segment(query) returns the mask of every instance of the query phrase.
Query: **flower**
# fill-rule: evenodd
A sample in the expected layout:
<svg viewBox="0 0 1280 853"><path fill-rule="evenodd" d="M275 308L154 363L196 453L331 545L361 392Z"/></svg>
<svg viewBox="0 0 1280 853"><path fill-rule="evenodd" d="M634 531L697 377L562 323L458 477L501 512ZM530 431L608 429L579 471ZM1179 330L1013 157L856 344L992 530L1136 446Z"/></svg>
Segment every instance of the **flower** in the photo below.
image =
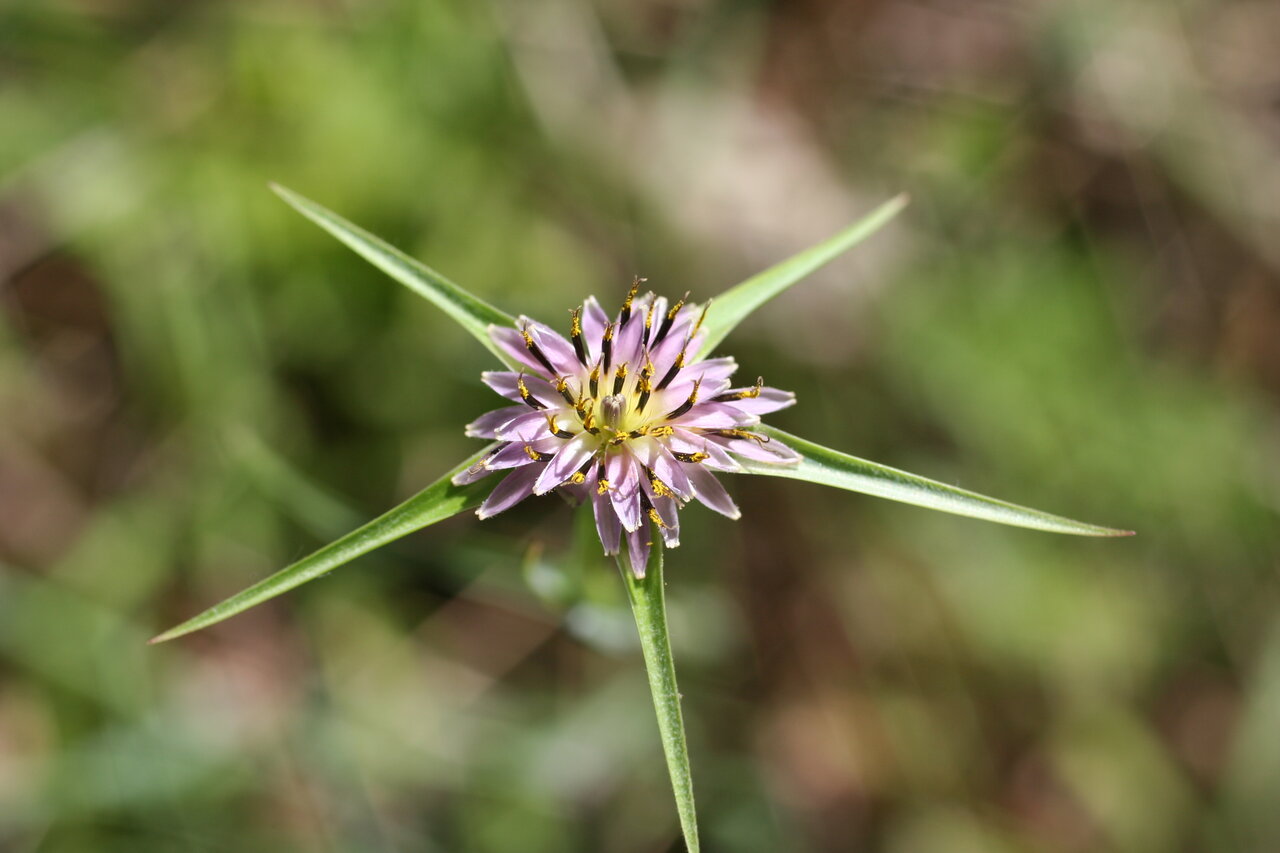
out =
<svg viewBox="0 0 1280 853"><path fill-rule="evenodd" d="M605 554L618 555L624 531L632 570L642 578L651 546L651 524L658 528L667 547L679 545L679 510L693 498L729 518L739 518L739 509L711 471L740 471L737 457L768 463L793 464L801 459L796 452L750 429L766 414L794 404L795 394L762 385L730 388L730 378L738 366L731 357L698 359L704 338L701 329L706 310L681 299L673 305L650 292L637 297L642 280L637 278L613 323L593 296L572 312L570 339L522 315L513 327L489 325L489 336L524 370L484 372L481 377L488 386L515 404L489 412L467 426L466 435L498 441L494 451L452 479L456 486L474 482L500 470L511 470L476 511L484 520L528 498L558 489L576 503L590 499Z"/></svg>

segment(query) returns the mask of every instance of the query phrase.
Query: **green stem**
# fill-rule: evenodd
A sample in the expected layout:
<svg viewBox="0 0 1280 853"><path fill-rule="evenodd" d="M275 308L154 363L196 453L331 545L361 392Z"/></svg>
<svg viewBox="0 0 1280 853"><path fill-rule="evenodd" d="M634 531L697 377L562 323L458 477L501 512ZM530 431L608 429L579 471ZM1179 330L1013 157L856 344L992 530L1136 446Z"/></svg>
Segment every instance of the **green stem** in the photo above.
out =
<svg viewBox="0 0 1280 853"><path fill-rule="evenodd" d="M700 849L688 752L666 618L663 576L663 550L660 536L653 535L654 542L644 578L635 578L625 554L625 543L618 563L629 598L638 630L665 755L673 788L681 826L688 853L699 853Z"/></svg>

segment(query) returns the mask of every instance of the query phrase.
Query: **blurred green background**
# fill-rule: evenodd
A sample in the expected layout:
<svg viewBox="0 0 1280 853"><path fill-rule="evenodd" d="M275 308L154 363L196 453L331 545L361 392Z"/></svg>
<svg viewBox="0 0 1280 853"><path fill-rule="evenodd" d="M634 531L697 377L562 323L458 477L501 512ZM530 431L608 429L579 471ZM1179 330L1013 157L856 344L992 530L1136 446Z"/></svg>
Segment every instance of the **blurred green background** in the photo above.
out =
<svg viewBox="0 0 1280 853"><path fill-rule="evenodd" d="M490 356L440 314L285 207L265 186L278 180L378 233L504 308L561 323L588 292L615 305L636 273L661 292L703 299L831 233L901 190L913 206L871 241L769 305L725 342L745 373L800 394L775 424L844 450L1049 511L1140 531L1131 541L1091 541L1002 528L797 482L731 478L745 518L737 525L694 507L668 564L669 592L705 845L709 851L1267 851L1280 849L1280 172L1280 8L1273 1L959 0L283 0L169 3L139 0L0 0L0 849L7 851L584 851L652 853L682 850L644 676L615 572L560 501L543 498L484 524L465 514L207 632L153 649L144 640L398 502L477 448L460 427L495 402L477 378Z"/></svg>

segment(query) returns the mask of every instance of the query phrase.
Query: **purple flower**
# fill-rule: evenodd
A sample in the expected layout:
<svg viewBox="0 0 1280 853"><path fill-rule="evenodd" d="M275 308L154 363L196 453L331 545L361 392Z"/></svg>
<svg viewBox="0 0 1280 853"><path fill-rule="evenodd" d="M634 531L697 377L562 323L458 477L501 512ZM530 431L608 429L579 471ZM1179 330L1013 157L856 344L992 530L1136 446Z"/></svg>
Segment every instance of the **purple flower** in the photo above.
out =
<svg viewBox="0 0 1280 853"><path fill-rule="evenodd" d="M458 485L474 482L500 470L509 471L476 512L482 520L505 510L531 495L559 489L576 503L590 499L605 554L617 555L625 532L630 565L642 577L651 545L651 523L659 529L667 548L679 545L679 509L694 499L730 518L739 518L739 510L712 471L741 471L736 458L790 465L801 460L796 452L751 430L763 415L794 404L794 394L762 385L730 388L730 378L738 367L732 358L696 359L704 338L700 328L707 309L680 301L673 305L649 292L638 297L638 279L612 323L593 296L573 312L569 339L542 324L521 316L514 327L489 326L489 335L523 370L484 372L483 381L514 404L487 413L466 427L467 435L499 442L490 454L452 480Z"/></svg>

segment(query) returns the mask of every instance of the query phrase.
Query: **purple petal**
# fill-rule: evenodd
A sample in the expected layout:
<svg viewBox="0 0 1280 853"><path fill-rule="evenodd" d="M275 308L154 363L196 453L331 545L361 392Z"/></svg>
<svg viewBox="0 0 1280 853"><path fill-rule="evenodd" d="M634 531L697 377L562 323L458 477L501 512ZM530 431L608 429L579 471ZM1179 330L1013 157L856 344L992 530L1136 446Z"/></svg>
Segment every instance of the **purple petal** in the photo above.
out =
<svg viewBox="0 0 1280 853"><path fill-rule="evenodd" d="M746 413L757 415L762 415L785 408L795 404L796 398L794 393L773 388L767 387L761 389L759 395L728 402L728 404ZM754 391L749 389L732 389L726 393L737 393L743 391Z"/></svg>
<svg viewBox="0 0 1280 853"><path fill-rule="evenodd" d="M527 367L536 375L548 378L546 367L539 362L529 351L525 343L523 336L519 330L511 327L490 325L487 332L500 349L518 363Z"/></svg>
<svg viewBox="0 0 1280 853"><path fill-rule="evenodd" d="M686 471L693 485L696 497L699 501L711 509L729 518L737 520L741 515L740 511L736 504L720 482L710 471L698 465L688 465Z"/></svg>
<svg viewBox="0 0 1280 853"><path fill-rule="evenodd" d="M533 339L535 344L556 369L559 376L577 372L581 367L572 344L564 336L545 325L521 316L520 321Z"/></svg>
<svg viewBox="0 0 1280 853"><path fill-rule="evenodd" d="M608 492L601 494L593 485L592 501L597 529L606 555L614 555L618 553L622 527ZM595 482L589 479L590 484Z"/></svg>
<svg viewBox="0 0 1280 853"><path fill-rule="evenodd" d="M655 476L683 499L690 499L693 495L693 488L684 470L684 464L679 462L659 440L647 436L631 442L633 452L639 460L653 472Z"/></svg>
<svg viewBox="0 0 1280 853"><path fill-rule="evenodd" d="M454 485L461 486L476 482L490 475L493 472L485 466L486 461L491 458L495 454L488 454L490 455L482 458L472 465L452 477L451 481ZM502 449L500 445L499 450Z"/></svg>
<svg viewBox="0 0 1280 853"><path fill-rule="evenodd" d="M487 412L465 427L465 433L468 437L491 438L496 438L500 429L517 417L527 414L530 409L526 406L516 406L503 408Z"/></svg>
<svg viewBox="0 0 1280 853"><path fill-rule="evenodd" d="M604 330L608 322L608 317L593 295L583 302L582 324L584 341L589 357L589 361L594 362L601 354L602 339Z"/></svg>
<svg viewBox="0 0 1280 853"><path fill-rule="evenodd" d="M518 403L524 402L518 388L520 373L509 371L486 371L481 374L482 381L499 394ZM526 388L534 398L545 405L556 405L562 398L551 383L540 377L523 373Z"/></svg>
<svg viewBox="0 0 1280 853"><path fill-rule="evenodd" d="M634 575L638 578L643 578L646 572L651 546L651 533L646 524L643 528L628 532L626 536L631 567Z"/></svg>
<svg viewBox="0 0 1280 853"><path fill-rule="evenodd" d="M759 422L759 417L739 409L728 403L705 402L696 404L687 412L670 422L684 428L725 429L753 425Z"/></svg>
<svg viewBox="0 0 1280 853"><path fill-rule="evenodd" d="M616 513L625 529L629 531L636 530L641 524L639 474L639 467L630 452L624 451L612 454L606 461L606 478L610 484L610 497Z"/></svg>
<svg viewBox="0 0 1280 853"><path fill-rule="evenodd" d="M797 453L776 440L766 441L762 443L749 439L729 439L716 436L708 437L708 441L725 447L731 454L756 461L777 464L791 464L799 461L803 458Z"/></svg>
<svg viewBox="0 0 1280 853"><path fill-rule="evenodd" d="M616 332L612 360L614 364L627 363L633 368L633 372L642 366L644 352L643 347L642 335L644 328L644 316L633 311L626 325Z"/></svg>
<svg viewBox="0 0 1280 853"><path fill-rule="evenodd" d="M706 436L692 431L676 428L668 441L671 450L687 454L704 453L710 457L699 464L718 470L736 472L741 471L741 466L731 457L723 446L710 442Z"/></svg>
<svg viewBox="0 0 1280 853"><path fill-rule="evenodd" d="M512 419L497 430L497 437L505 441L532 441L551 435L547 414L553 410L530 410L525 406L523 412Z"/></svg>
<svg viewBox="0 0 1280 853"><path fill-rule="evenodd" d="M534 490L535 494L543 494L558 486L566 480L591 457L598 447L598 439L585 431L564 443L535 483Z"/></svg>
<svg viewBox="0 0 1280 853"><path fill-rule="evenodd" d="M508 509L533 494L532 487L543 465L529 465L517 469L502 480L477 510L477 516L483 520Z"/></svg>
<svg viewBox="0 0 1280 853"><path fill-rule="evenodd" d="M560 448L565 443L564 439L549 435L544 438L528 442L520 441L510 443L487 459L484 464L487 469L494 470L518 467L549 460ZM532 449L542 459L535 459L526 448Z"/></svg>

